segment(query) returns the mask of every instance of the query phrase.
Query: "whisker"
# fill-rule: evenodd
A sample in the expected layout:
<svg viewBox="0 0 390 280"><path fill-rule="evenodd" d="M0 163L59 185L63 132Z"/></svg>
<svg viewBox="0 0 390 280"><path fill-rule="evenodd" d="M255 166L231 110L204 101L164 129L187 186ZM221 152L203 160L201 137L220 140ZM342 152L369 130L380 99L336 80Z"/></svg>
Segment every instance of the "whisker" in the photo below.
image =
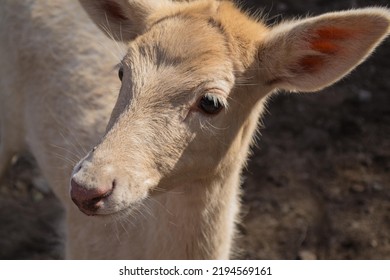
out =
<svg viewBox="0 0 390 280"><path fill-rule="evenodd" d="M77 162L80 160L80 155L75 153L75 152L70 151L70 150L55 144L50 144L50 146L55 147L53 148L59 149L63 151L64 151L75 158L71 159L74 160Z"/></svg>
<svg viewBox="0 0 390 280"><path fill-rule="evenodd" d="M71 165L69 166L73 166L77 164L77 160L76 162L71 160L71 159L68 158L63 156L64 155L60 154L54 152L51 154L57 158L64 161L66 163Z"/></svg>
<svg viewBox="0 0 390 280"><path fill-rule="evenodd" d="M63 139L65 142L70 143L75 150L75 151L78 155L80 152L79 148L80 149L86 154L87 152L84 147L83 147L75 136L71 131L72 130L68 129L66 125L64 125L53 111L52 107L45 104L48 106L45 106L46 109L49 113L54 121L55 121L57 125L57 129L59 134ZM69 141L70 139L64 135L65 129L68 133L73 139L73 141ZM77 143L80 146L78 147L76 146ZM76 144L73 142L74 141L76 141ZM79 157L82 158L82 156Z"/></svg>
<svg viewBox="0 0 390 280"><path fill-rule="evenodd" d="M156 187L152 190L154 191L162 193L172 195L170 194L177 195L182 195L185 193L181 191L167 190L160 187Z"/></svg>
<svg viewBox="0 0 390 280"><path fill-rule="evenodd" d="M174 214L164 205L159 201L156 199L152 197L149 197L150 201L156 203L157 205L158 206L162 208L165 212L172 216L174 216Z"/></svg>

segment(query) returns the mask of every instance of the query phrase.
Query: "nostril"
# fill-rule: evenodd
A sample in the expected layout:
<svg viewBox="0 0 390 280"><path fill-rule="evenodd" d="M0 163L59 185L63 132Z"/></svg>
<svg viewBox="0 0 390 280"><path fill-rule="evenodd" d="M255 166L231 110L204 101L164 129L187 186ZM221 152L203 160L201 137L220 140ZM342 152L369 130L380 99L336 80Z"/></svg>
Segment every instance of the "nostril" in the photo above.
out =
<svg viewBox="0 0 390 280"><path fill-rule="evenodd" d="M99 199L99 198L101 199L109 197L113 192L114 188L114 185L111 189L107 190L108 191L102 194L101 195L100 197L96 197L95 199Z"/></svg>
<svg viewBox="0 0 390 280"><path fill-rule="evenodd" d="M77 167L74 172L75 173L79 172L82 168L82 163L80 163Z"/></svg>
<svg viewBox="0 0 390 280"><path fill-rule="evenodd" d="M107 198L112 195L113 192L116 185L116 181L114 180L111 185L107 185L106 187L101 187L97 188L89 187L84 186L79 183L72 177L71 184L71 189L70 193L71 197L75 204L79 207L81 211L93 212L99 209L103 205L102 200Z"/></svg>

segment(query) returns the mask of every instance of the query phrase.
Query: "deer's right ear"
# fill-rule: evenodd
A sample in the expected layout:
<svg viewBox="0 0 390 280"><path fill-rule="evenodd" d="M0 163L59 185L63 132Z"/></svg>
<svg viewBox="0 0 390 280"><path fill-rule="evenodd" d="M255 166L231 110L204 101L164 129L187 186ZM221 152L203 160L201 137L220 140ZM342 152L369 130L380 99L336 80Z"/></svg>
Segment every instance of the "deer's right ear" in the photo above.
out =
<svg viewBox="0 0 390 280"><path fill-rule="evenodd" d="M330 13L315 17L282 24L271 29L259 49L259 65L266 84L275 88L306 92L319 90L334 83L347 74L366 58L390 32L390 11L382 8L367 8L342 12Z"/></svg>
<svg viewBox="0 0 390 280"><path fill-rule="evenodd" d="M148 17L155 11L172 3L170 0L157 0L159 1L151 0L79 0L79 1L85 10L98 27L102 30L112 39L119 41L130 41L143 32L147 24Z"/></svg>

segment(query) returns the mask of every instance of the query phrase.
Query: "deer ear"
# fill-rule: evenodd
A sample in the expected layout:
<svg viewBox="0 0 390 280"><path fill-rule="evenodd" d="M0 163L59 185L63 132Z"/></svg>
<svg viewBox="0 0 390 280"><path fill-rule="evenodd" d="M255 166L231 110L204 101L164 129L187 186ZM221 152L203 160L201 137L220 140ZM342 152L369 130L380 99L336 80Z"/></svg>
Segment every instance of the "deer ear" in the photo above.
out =
<svg viewBox="0 0 390 280"><path fill-rule="evenodd" d="M147 25L148 17L155 11L164 6L171 4L171 0L161 0L157 1L153 0L79 0L79 1L85 10L98 27L102 30L112 39L119 41L130 41L143 32Z"/></svg>
<svg viewBox="0 0 390 280"><path fill-rule="evenodd" d="M281 24L272 28L259 48L259 59L260 69L265 69L264 76L268 85L282 89L305 92L319 90L334 83L350 72L354 68L361 63L390 32L390 10L379 8L367 8L349 11L330 13L320 16Z"/></svg>

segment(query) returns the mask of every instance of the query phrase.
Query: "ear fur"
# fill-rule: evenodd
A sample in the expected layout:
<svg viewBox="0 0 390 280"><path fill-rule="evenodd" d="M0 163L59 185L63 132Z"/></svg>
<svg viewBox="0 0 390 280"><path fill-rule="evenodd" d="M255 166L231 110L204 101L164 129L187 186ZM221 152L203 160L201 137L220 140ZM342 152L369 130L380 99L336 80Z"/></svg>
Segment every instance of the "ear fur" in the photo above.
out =
<svg viewBox="0 0 390 280"><path fill-rule="evenodd" d="M112 39L119 41L129 41L133 39L143 31L147 25L147 20L150 15L161 8L171 4L171 0L78 0L91 18L97 25L101 29Z"/></svg>
<svg viewBox="0 0 390 280"><path fill-rule="evenodd" d="M261 69L266 69L264 75L266 79L266 83L274 87L289 90L306 92L319 90L336 82L365 60L384 38L390 34L390 11L382 8L367 8L362 9L331 13L316 17L284 23L271 29L266 38L259 47L259 63Z"/></svg>

